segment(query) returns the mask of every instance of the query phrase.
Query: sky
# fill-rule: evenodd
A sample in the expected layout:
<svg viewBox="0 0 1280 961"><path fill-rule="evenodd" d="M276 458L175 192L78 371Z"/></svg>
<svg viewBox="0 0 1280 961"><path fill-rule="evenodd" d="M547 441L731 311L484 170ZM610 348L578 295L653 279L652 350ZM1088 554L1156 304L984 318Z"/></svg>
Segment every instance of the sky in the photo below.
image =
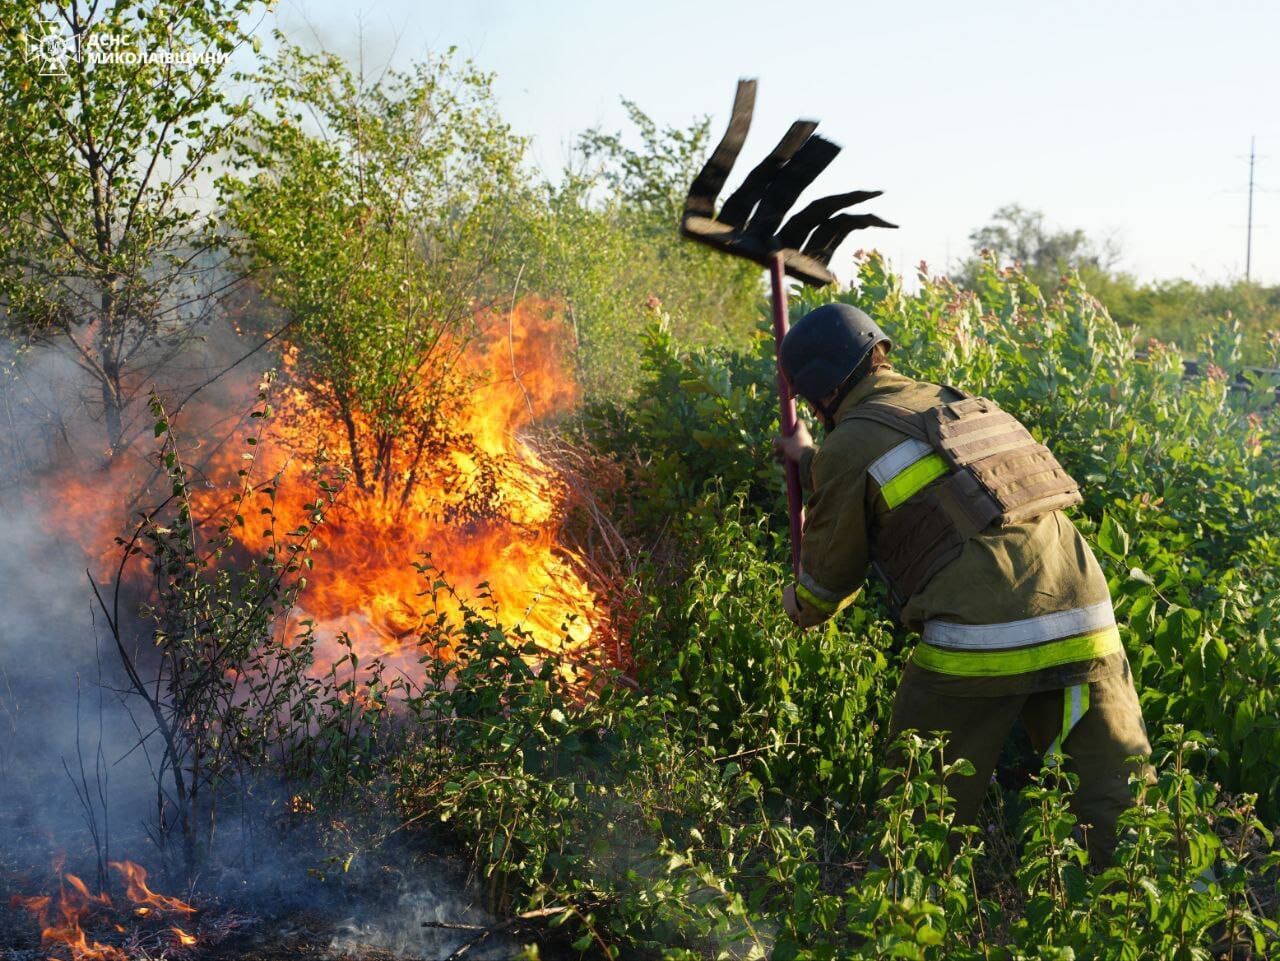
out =
<svg viewBox="0 0 1280 961"><path fill-rule="evenodd" d="M401 65L453 46L495 76L500 108L511 126L534 139L530 159L551 177L562 169L575 138L590 127L627 131L622 98L631 99L660 124L681 127L710 114L717 138L727 118L738 77L758 77L755 119L735 173L740 177L799 116L821 120L819 131L845 148L805 197L854 189L884 189L886 193L864 208L899 224L901 229L852 235L832 263L845 278L856 247L877 246L900 268L911 270L923 259L934 273L956 264L969 252L968 235L1009 202L1043 211L1050 225L1113 240L1122 252L1118 267L1144 280L1184 277L1203 282L1230 281L1245 275L1249 138L1257 137L1252 277L1280 284L1280 3L1095 0L1020 2L776 2L515 0L282 0L271 20L294 41L353 56L363 46L365 62Z"/></svg>

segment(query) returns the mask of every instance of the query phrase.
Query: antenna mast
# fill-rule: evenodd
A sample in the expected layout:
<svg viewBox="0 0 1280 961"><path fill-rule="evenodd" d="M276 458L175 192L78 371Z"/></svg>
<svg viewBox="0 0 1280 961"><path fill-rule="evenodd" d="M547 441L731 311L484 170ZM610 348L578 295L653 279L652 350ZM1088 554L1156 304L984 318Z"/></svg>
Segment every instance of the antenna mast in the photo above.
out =
<svg viewBox="0 0 1280 961"><path fill-rule="evenodd" d="M1246 248L1246 283L1250 282L1251 272L1252 225L1254 181L1255 153L1256 136L1251 138L1251 144L1249 160L1248 210Z"/></svg>

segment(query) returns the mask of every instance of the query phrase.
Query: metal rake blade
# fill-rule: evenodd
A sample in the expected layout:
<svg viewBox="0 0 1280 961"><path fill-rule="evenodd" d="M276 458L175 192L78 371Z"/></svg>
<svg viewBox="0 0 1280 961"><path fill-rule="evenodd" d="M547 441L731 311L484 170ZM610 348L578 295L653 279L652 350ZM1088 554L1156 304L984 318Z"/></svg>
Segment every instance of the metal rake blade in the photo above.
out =
<svg viewBox="0 0 1280 961"><path fill-rule="evenodd" d="M879 196L882 191L855 191L823 197L782 223L800 195L839 153L840 147L815 133L817 121L797 120L764 160L756 165L715 215L715 203L746 139L754 108L756 80L739 80L730 122L726 132L689 189L680 224L682 235L720 250L765 265L781 253L787 274L813 286L822 286L836 279L827 267L837 247L851 231L871 227L897 228L893 224L873 214L841 214L843 209Z"/></svg>

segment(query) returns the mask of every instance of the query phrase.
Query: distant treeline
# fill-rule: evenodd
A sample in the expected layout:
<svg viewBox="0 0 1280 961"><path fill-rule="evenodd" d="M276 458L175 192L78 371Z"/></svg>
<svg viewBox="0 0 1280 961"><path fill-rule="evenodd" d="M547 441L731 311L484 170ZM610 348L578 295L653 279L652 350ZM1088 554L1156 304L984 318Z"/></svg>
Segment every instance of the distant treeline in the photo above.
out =
<svg viewBox="0 0 1280 961"><path fill-rule="evenodd" d="M1016 263L1047 298L1058 288L1065 273L1076 270L1088 289L1121 325L1132 328L1140 344L1152 338L1177 345L1188 359L1198 359L1234 369L1242 364L1280 367L1280 286L1269 287L1241 279L1203 284L1184 279L1143 282L1118 268L1122 250L1112 238L1097 239L1081 228L1063 229L1048 226L1044 213L1012 203L996 210L987 224L970 233L971 253L952 273L952 280L964 287L976 290L981 282L980 266L984 256L995 258L1002 266Z"/></svg>

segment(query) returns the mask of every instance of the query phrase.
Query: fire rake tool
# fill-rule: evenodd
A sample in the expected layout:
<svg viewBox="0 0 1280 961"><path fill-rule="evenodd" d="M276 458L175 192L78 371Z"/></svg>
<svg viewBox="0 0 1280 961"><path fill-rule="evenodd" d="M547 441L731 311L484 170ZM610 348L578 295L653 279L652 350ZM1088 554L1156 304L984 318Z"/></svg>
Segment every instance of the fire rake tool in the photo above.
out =
<svg viewBox="0 0 1280 961"><path fill-rule="evenodd" d="M850 232L869 227L897 228L874 214L839 213L846 208L879 196L883 191L855 191L818 198L782 224L784 217L802 193L842 149L815 133L817 121L796 120L766 158L753 168L715 214L715 202L747 136L754 108L756 80L739 80L728 129L689 189L679 229L685 237L770 268L775 357L789 326L785 274L819 288L836 280L828 268L833 253ZM790 526L793 570L798 577L802 514L798 465L788 461L785 470ZM797 430L796 403L779 362L777 374L782 432L789 436Z"/></svg>

